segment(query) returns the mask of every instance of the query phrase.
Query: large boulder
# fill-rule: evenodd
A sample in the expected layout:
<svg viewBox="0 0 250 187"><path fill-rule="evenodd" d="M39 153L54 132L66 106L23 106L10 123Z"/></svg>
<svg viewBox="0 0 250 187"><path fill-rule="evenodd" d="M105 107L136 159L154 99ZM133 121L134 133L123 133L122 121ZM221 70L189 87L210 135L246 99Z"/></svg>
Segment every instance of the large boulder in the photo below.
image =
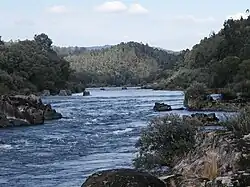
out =
<svg viewBox="0 0 250 187"><path fill-rule="evenodd" d="M171 106L164 103L160 103L156 102L153 108L154 111L159 111L157 112L166 111L171 111L172 110Z"/></svg>
<svg viewBox="0 0 250 187"><path fill-rule="evenodd" d="M98 172L89 177L82 185L81 187L150 187L165 187L165 183L157 178L147 173L141 172L131 169L116 169L114 170L109 170Z"/></svg>
<svg viewBox="0 0 250 187"><path fill-rule="evenodd" d="M13 126L34 125L43 124L45 119L46 120L58 119L62 117L62 115L58 113L54 110L52 108L50 105L44 105L42 102L41 98L34 95L25 96L23 95L19 95L11 96L5 95L0 97L0 112L2 115L2 127L9 126ZM4 123L3 121L5 115L10 124Z"/></svg>

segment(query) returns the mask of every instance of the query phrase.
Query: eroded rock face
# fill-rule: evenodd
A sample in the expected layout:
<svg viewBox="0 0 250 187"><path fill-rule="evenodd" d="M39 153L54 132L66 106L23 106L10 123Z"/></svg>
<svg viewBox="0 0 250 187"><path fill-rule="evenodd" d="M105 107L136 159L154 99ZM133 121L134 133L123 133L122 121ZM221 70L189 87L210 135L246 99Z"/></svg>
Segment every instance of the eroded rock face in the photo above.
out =
<svg viewBox="0 0 250 187"><path fill-rule="evenodd" d="M81 187L165 187L165 183L157 178L147 173L139 172L135 170L131 169L117 169L115 170L108 170L100 172L98 172L89 177Z"/></svg>
<svg viewBox="0 0 250 187"><path fill-rule="evenodd" d="M62 117L62 115L53 110L50 105L44 105L42 102L41 98L34 95L25 96L21 95L11 96L5 95L0 97L0 116L2 116L1 121L0 127L20 126L27 125L34 125L43 124L45 120L58 119ZM9 123L7 123L4 117L5 116Z"/></svg>

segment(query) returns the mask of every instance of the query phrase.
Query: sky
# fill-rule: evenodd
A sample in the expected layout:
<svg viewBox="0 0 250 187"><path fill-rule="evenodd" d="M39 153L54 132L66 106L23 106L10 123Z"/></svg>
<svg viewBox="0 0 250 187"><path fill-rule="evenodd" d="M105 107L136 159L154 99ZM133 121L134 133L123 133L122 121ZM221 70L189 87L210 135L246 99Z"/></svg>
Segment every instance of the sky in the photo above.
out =
<svg viewBox="0 0 250 187"><path fill-rule="evenodd" d="M46 33L53 41L53 45L64 46L96 46L117 44L123 42L133 41L147 43L152 46L178 51L184 49L190 48L213 31L217 32L222 27L225 20L231 17L235 19L241 16L246 16L245 10L250 8L249 0L243 0L239 1L231 0L151 0L123 0L119 1L99 0L0 0L0 34L3 40L32 39L35 34Z"/></svg>

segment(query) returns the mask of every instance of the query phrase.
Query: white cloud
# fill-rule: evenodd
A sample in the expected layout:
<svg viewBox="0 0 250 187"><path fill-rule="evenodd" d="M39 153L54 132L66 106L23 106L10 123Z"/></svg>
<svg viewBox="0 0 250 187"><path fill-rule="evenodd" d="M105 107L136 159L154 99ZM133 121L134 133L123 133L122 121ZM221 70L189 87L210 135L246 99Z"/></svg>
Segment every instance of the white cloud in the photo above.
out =
<svg viewBox="0 0 250 187"><path fill-rule="evenodd" d="M245 20L247 18L249 14L247 13L235 13L237 14L227 16L226 20L227 19L232 19L236 20L241 19L242 16Z"/></svg>
<svg viewBox="0 0 250 187"><path fill-rule="evenodd" d="M148 12L148 10L141 5L137 3L133 3L135 4L131 4L128 10L129 13L134 14L147 14Z"/></svg>
<svg viewBox="0 0 250 187"><path fill-rule="evenodd" d="M198 18L192 15L180 15L182 16L178 16L174 19L181 21L190 21L196 23L202 23L213 22L216 20L212 17L202 18Z"/></svg>
<svg viewBox="0 0 250 187"><path fill-rule="evenodd" d="M106 2L101 5L96 7L95 10L99 12L108 13L117 13L126 11L128 8L125 4L120 1L108 1L110 2Z"/></svg>
<svg viewBox="0 0 250 187"><path fill-rule="evenodd" d="M68 8L66 6L62 5L54 5L56 6L52 6L48 8L47 9L48 12L57 14L61 14L69 12Z"/></svg>

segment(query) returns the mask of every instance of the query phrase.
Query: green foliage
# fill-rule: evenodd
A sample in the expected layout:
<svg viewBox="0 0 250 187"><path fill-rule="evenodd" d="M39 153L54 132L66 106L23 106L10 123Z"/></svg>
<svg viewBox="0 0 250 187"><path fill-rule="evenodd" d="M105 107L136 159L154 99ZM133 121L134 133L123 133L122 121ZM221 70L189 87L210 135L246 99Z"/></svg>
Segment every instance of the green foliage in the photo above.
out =
<svg viewBox="0 0 250 187"><path fill-rule="evenodd" d="M202 100L204 97L205 95L206 97L206 90L207 88L205 84L203 83L195 82L191 84L190 87L187 88L185 94L188 97L197 98L197 100L200 96Z"/></svg>
<svg viewBox="0 0 250 187"><path fill-rule="evenodd" d="M93 84L116 85L118 86L123 85L136 85L140 84L144 82L151 82L157 78L156 76L162 71L174 68L175 64L179 61L179 56L175 54L169 53L163 50L153 48L143 44L132 42L127 43L122 43L112 47L100 50L87 50L83 53L70 55L64 58L70 62L72 68L79 73L82 73L83 77L88 77L86 82L89 84Z"/></svg>
<svg viewBox="0 0 250 187"><path fill-rule="evenodd" d="M239 114L236 114L236 116L234 116L228 119L227 121L223 122L223 125L227 127L228 129L232 131L237 135L241 136L246 135L250 133L250 107L245 107L247 108L242 109Z"/></svg>
<svg viewBox="0 0 250 187"><path fill-rule="evenodd" d="M0 84L5 85L1 88L4 89L8 92L27 92L27 90L34 92L38 92L48 88L52 93L64 88L65 88L67 82L70 74L69 63L66 61L58 57L56 53L51 49L52 41L46 34L35 35L34 40L27 40L15 42L12 42L2 46L0 52Z"/></svg>
<svg viewBox="0 0 250 187"><path fill-rule="evenodd" d="M139 153L134 161L134 165L136 168L151 169L158 166L167 166L172 167L185 153L189 152L192 148L195 142L195 138L194 137L196 132L195 128L195 124L191 124L190 121L183 120L177 115L170 114L164 117L155 118L149 125L142 133L140 138L137 143L137 148L139 148Z"/></svg>
<svg viewBox="0 0 250 187"><path fill-rule="evenodd" d="M224 89L223 91L222 89L221 95L221 99L224 100L229 100L236 99L237 98L237 94L231 89Z"/></svg>
<svg viewBox="0 0 250 187"><path fill-rule="evenodd" d="M194 81L202 82L211 88L222 88L227 87L231 84L237 84L241 82L246 80L250 80L250 44L250 15L247 19L235 20L230 19L225 22L223 28L216 34L212 34L209 38L205 37L199 44L193 46L192 50L187 50L184 52L183 63L179 64L179 70L167 79L170 85L177 85L185 88Z"/></svg>
<svg viewBox="0 0 250 187"><path fill-rule="evenodd" d="M235 84L233 88L235 92L242 93L242 96L248 98L250 98L250 80L244 80L240 82L236 84Z"/></svg>

